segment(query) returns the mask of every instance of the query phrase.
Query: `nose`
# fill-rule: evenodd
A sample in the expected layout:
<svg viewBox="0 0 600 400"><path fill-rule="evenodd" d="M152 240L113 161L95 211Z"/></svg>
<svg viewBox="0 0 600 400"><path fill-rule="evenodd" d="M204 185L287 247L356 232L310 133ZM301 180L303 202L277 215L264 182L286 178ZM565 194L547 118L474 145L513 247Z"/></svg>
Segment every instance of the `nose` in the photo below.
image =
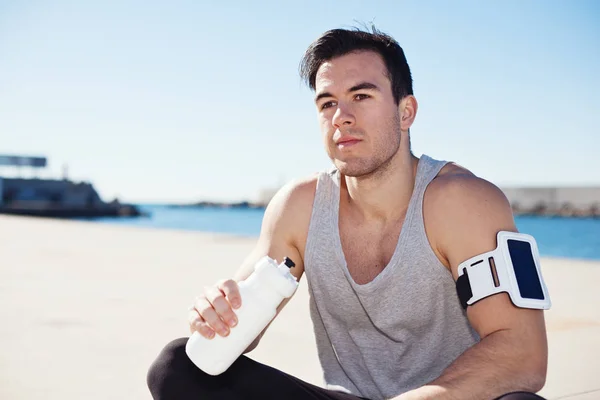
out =
<svg viewBox="0 0 600 400"><path fill-rule="evenodd" d="M339 101L336 111L333 116L332 120L332 124L335 128L339 128L343 126L353 125L355 122L355 118L352 112L350 107L340 102Z"/></svg>

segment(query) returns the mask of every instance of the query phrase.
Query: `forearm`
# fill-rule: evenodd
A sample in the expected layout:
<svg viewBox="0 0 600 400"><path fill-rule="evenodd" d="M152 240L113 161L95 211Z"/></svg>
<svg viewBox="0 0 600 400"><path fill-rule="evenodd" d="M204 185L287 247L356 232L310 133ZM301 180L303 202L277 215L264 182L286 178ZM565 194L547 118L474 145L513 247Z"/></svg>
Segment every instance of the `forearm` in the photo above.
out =
<svg viewBox="0 0 600 400"><path fill-rule="evenodd" d="M528 344L521 341L509 330L493 332L457 358L443 373L440 377L426 385L395 398L394 400L425 400L429 399L444 400L472 400L493 399L503 394L514 391L523 391L536 392L542 388L545 377L546 358L534 355L539 353Z"/></svg>

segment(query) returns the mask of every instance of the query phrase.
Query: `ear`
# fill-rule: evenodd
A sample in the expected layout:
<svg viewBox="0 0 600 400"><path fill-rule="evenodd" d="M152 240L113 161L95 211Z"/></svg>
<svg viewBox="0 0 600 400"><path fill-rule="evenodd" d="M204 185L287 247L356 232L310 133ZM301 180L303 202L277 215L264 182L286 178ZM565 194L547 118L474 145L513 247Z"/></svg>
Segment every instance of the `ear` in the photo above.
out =
<svg viewBox="0 0 600 400"><path fill-rule="evenodd" d="M400 120L401 130L404 131L408 131L415 119L417 112L418 108L418 104L416 98L412 95L408 95L403 98L400 102L399 106L400 116L401 122Z"/></svg>

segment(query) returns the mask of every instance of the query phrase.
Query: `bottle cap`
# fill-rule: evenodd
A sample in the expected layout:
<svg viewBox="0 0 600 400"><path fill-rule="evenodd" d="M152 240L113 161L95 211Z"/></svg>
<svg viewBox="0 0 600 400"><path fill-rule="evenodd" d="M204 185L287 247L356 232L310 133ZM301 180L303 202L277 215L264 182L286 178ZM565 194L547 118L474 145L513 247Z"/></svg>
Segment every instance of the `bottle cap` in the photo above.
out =
<svg viewBox="0 0 600 400"><path fill-rule="evenodd" d="M284 257L284 263L288 268L292 268L295 267L295 263L289 258L288 257Z"/></svg>

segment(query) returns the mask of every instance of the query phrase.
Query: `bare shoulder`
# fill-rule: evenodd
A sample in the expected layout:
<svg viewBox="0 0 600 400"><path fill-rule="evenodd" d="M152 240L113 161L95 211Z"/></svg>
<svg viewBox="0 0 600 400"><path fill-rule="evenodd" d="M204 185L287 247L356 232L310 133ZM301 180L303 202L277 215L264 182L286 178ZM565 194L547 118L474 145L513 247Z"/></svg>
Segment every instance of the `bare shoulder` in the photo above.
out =
<svg viewBox="0 0 600 400"><path fill-rule="evenodd" d="M442 262L448 267L455 267L464 260L479 253L491 250L496 247L496 233L500 230L516 231L511 206L503 192L494 184L477 176L470 171L460 166L449 164L443 168L439 175L431 182L426 192L423 204L425 223L429 238L436 253ZM453 276L457 272L452 268Z"/></svg>
<svg viewBox="0 0 600 400"><path fill-rule="evenodd" d="M318 174L314 174L310 176L296 179L289 182L278 190L270 201L266 209L282 207L286 209L290 207L301 207L308 205L312 206L316 190Z"/></svg>
<svg viewBox="0 0 600 400"><path fill-rule="evenodd" d="M452 207L456 212L459 208L468 211L470 203L477 203L484 199L487 203L491 202L496 206L509 206L507 199L503 192L494 184L484 179L479 177L464 167L454 164L448 164L443 168L435 179L430 184L427 190L426 195L427 201L438 207Z"/></svg>
<svg viewBox="0 0 600 400"><path fill-rule="evenodd" d="M319 175L315 174L314 175L294 180L289 182L277 191L269 203L265 213L267 217L272 217L277 219L298 220L305 218L307 213L310 215L315 196L318 176Z"/></svg>
<svg viewBox="0 0 600 400"><path fill-rule="evenodd" d="M284 238L291 245L297 248L303 258L303 253L309 226L316 190L318 174L313 175L291 181L278 190L269 203L265 211L261 232L261 236L270 237L276 235L280 238Z"/></svg>

